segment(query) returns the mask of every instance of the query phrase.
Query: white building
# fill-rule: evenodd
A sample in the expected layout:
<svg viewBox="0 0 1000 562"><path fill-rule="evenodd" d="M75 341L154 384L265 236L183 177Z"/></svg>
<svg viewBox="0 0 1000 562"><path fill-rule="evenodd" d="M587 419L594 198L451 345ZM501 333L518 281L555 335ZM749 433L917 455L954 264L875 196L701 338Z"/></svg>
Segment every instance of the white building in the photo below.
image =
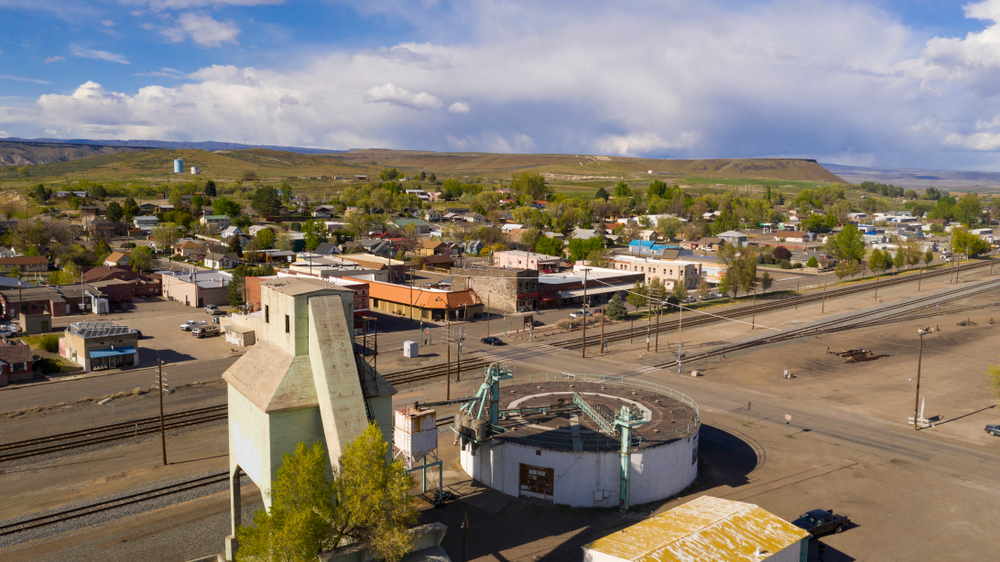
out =
<svg viewBox="0 0 1000 562"><path fill-rule="evenodd" d="M649 283L655 278L659 279L667 290L672 290L676 282L683 282L686 289L695 289L702 276L702 264L697 262L661 259L629 255L619 254L611 257L610 260L612 269L645 274L645 284Z"/></svg>

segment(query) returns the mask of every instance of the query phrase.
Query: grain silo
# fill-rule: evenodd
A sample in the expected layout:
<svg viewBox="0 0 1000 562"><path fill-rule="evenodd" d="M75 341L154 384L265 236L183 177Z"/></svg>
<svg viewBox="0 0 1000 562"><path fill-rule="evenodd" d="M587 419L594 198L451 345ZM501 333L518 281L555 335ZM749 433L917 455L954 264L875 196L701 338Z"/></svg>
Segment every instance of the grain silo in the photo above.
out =
<svg viewBox="0 0 1000 562"><path fill-rule="evenodd" d="M179 174L183 173L184 164L182 159L175 159L174 162L174 173Z"/></svg>

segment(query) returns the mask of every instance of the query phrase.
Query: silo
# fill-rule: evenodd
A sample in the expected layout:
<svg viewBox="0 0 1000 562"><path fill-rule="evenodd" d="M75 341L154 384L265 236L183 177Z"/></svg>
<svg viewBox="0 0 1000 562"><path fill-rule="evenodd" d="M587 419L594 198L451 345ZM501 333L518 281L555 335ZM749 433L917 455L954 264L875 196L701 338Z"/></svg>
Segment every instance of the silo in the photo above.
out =
<svg viewBox="0 0 1000 562"><path fill-rule="evenodd" d="M183 168L184 168L182 159L175 159L174 162L174 173L180 174L183 173Z"/></svg>

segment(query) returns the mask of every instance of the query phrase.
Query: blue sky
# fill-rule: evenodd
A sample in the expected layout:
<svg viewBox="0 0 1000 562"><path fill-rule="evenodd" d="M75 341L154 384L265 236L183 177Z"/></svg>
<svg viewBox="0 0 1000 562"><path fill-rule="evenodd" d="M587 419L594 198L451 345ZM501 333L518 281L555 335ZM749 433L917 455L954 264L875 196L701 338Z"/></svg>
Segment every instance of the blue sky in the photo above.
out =
<svg viewBox="0 0 1000 562"><path fill-rule="evenodd" d="M862 166L1000 170L1000 0L956 2L930 0L858 2L795 0L760 2L709 0L538 1L350 0L0 0L0 136L228 141L341 149L373 147L460 151L574 153L683 158L785 156Z"/></svg>

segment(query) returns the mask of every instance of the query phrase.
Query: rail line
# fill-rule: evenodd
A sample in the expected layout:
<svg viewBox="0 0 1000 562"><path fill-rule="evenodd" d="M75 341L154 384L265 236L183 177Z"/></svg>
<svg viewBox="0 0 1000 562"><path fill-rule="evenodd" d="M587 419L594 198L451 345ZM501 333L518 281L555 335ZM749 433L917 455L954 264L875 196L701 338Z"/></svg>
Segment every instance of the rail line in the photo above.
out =
<svg viewBox="0 0 1000 562"><path fill-rule="evenodd" d="M753 315L755 311L761 313L817 302L827 299L874 290L874 285L870 283L863 283L830 290L820 293L783 298L779 301L763 303L756 306L746 305L715 313L711 316L700 315L684 320L683 327L702 326L727 319L734 319ZM680 323L678 319L660 321L658 329L655 324L646 327L642 332L625 329L606 332L604 337L609 343L659 333L676 331ZM600 346L601 335L588 336L585 343L581 338L550 343L551 345L570 350L578 350L585 346ZM890 287L918 280L913 276L891 278L879 282L879 288ZM923 275L924 279L955 274L949 267ZM966 266L965 272L991 265L987 262Z"/></svg>
<svg viewBox="0 0 1000 562"><path fill-rule="evenodd" d="M889 308L862 311L849 316L833 319L825 322L783 332L770 337L744 342L689 356L682 357L682 363L689 363L718 356L808 336L838 332L873 326L928 308L949 300L969 297L996 290L1000 280L995 280L988 285L971 291L967 288L963 288L927 296L903 304L910 305L921 302L940 301L919 307L893 313ZM661 369L675 367L678 363L676 359L651 366ZM885 315L877 319L869 318L877 315Z"/></svg>
<svg viewBox="0 0 1000 562"><path fill-rule="evenodd" d="M118 508L178 493L227 481L229 477L228 471L223 471L144 491L134 493L118 498L89 504L23 520L0 526L0 536L6 536L29 530L43 527Z"/></svg>
<svg viewBox="0 0 1000 562"><path fill-rule="evenodd" d="M404 384L422 381L446 376L448 372L448 365L435 365L382 375L391 385ZM471 359L469 360L463 360L461 364L461 372L480 370L489 363L481 359ZM453 375L458 372L457 365L452 364L451 371Z"/></svg>
<svg viewBox="0 0 1000 562"><path fill-rule="evenodd" d="M160 431L160 417L150 417L103 426L10 443L0 444L0 462L9 461L62 451L144 435ZM173 429L227 419L227 405L220 405L164 415L164 429Z"/></svg>

